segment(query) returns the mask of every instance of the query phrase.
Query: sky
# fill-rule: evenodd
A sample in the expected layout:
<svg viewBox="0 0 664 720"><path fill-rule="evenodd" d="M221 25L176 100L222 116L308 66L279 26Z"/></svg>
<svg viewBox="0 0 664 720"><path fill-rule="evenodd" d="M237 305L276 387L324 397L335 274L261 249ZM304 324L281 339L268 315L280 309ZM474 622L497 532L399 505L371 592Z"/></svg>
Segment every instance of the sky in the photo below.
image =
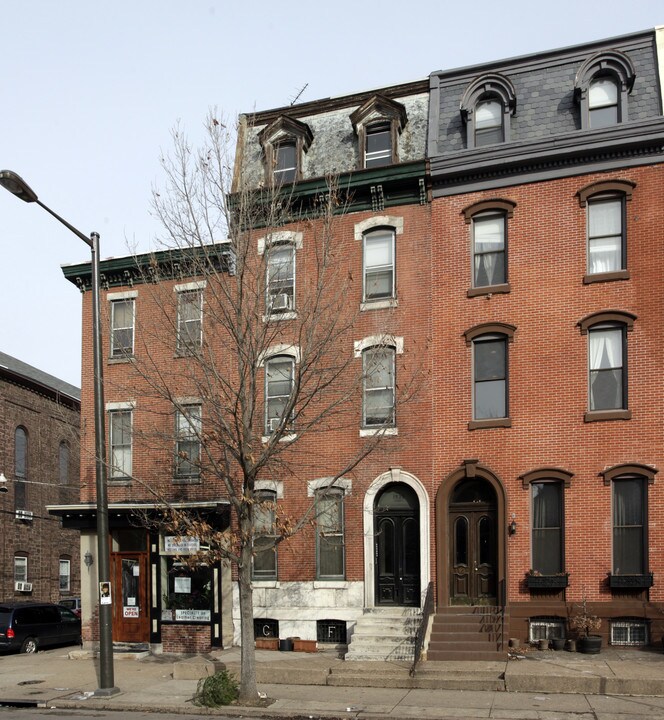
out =
<svg viewBox="0 0 664 720"><path fill-rule="evenodd" d="M194 0L116 0L106 3L77 0L4 0L0 14L0 34L5 55L0 72L0 168L19 173L44 202L83 233L100 232L102 259L151 250L160 229L150 210L151 190L164 184L158 157L172 147L170 132L178 122L195 145L203 136L204 119L212 107L231 121L238 113L288 106L304 87L301 102L424 79L432 72L607 38L664 24L664 4L659 0L559 0L552 2L514 0L462 2L423 0L416 2L337 0L333 2ZM88 246L36 205L23 203L0 187L0 350L74 385L80 386L81 295L62 275L61 265L90 260Z"/></svg>

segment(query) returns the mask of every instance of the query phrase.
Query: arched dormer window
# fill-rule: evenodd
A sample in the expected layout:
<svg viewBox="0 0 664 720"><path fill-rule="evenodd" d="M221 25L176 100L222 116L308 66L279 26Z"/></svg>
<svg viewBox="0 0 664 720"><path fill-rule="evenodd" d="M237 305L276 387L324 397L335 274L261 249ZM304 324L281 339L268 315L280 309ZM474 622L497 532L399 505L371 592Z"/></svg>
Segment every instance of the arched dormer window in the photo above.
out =
<svg viewBox="0 0 664 720"><path fill-rule="evenodd" d="M358 138L358 145L360 162L359 169L367 169L394 164L398 162L398 138L407 121L406 109L403 105L381 95L374 95L349 116Z"/></svg>
<svg viewBox="0 0 664 720"><path fill-rule="evenodd" d="M510 80L498 74L488 74L475 79L466 90L462 99L460 109L462 117L466 125L467 141L468 149L503 143L510 141L511 127L510 119L516 110L516 96L514 88Z"/></svg>
<svg viewBox="0 0 664 720"><path fill-rule="evenodd" d="M596 129L608 127L628 121L628 95L631 91L635 80L635 71L631 59L622 52L611 50L597 53L583 63L577 73L575 80L575 97L580 106L582 129Z"/></svg>
<svg viewBox="0 0 664 720"><path fill-rule="evenodd" d="M617 310L611 310L591 314L578 322L582 334L588 335L588 411L585 415L585 421L631 419L631 412L628 408L627 379L627 332L632 330L636 317L633 313Z"/></svg>
<svg viewBox="0 0 664 720"><path fill-rule="evenodd" d="M307 152L313 140L313 134L307 124L284 115L278 118L263 129L259 134L259 141L263 149L265 164L266 184L278 186L283 184L296 182L302 178L302 166L303 154Z"/></svg>

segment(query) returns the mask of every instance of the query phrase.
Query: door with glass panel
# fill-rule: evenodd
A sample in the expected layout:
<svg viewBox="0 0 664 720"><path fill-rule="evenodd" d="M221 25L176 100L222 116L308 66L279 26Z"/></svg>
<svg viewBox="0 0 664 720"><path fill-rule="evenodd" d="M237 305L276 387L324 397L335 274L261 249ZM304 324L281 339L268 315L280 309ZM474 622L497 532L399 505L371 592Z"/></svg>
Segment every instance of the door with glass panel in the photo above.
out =
<svg viewBox="0 0 664 720"><path fill-rule="evenodd" d="M113 640L123 642L149 642L149 612L147 532L135 529L112 531L111 573L113 617Z"/></svg>
<svg viewBox="0 0 664 720"><path fill-rule="evenodd" d="M480 480L463 481L454 490L450 505L449 518L450 536L449 540L450 562L450 604L487 605L496 605L496 557L497 539L495 494L489 485Z"/></svg>

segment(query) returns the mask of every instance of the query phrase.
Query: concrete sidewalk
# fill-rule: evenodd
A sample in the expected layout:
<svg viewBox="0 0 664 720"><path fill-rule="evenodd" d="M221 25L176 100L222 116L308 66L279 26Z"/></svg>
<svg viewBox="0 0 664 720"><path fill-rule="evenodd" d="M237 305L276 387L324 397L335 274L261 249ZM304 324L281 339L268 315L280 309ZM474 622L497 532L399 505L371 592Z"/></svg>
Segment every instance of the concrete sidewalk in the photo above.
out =
<svg viewBox="0 0 664 720"><path fill-rule="evenodd" d="M212 711L194 706L192 700L199 677L222 666L234 671L239 663L239 649L217 652L209 656L185 658L170 656L117 654L114 659L115 681L121 692L108 698L91 697L98 685L97 662L87 654L64 648L27 655L0 656L0 704L26 704L44 707L128 710L263 717L352 717L427 718L441 720L449 718L478 718L608 720L631 717L664 718L664 653L648 650L607 648L598 656L548 651L531 651L522 659L495 663L422 663L415 678L410 678L405 663L347 663L327 653L310 654L257 651L257 671L259 689L275 701L267 708L228 707ZM495 689L478 689L471 684L502 675Z"/></svg>

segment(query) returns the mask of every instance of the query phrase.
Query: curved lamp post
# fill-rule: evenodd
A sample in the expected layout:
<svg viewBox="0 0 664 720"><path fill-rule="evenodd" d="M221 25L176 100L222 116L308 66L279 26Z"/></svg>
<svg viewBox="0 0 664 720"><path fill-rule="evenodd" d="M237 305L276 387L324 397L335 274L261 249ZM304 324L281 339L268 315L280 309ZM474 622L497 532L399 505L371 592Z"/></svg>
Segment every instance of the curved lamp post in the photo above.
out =
<svg viewBox="0 0 664 720"><path fill-rule="evenodd" d="M99 233L92 232L89 238L40 201L37 195L20 176L10 170L2 170L0 174L0 185L23 201L39 205L91 248L92 283L92 318L93 340L96 481L98 560L99 583L110 582L110 562L107 489L105 460L106 456L101 325L100 320L100 308ZM99 687L94 693L98 696L109 696L120 691L114 684L112 629L112 605L98 603L98 610L100 630L100 658Z"/></svg>

